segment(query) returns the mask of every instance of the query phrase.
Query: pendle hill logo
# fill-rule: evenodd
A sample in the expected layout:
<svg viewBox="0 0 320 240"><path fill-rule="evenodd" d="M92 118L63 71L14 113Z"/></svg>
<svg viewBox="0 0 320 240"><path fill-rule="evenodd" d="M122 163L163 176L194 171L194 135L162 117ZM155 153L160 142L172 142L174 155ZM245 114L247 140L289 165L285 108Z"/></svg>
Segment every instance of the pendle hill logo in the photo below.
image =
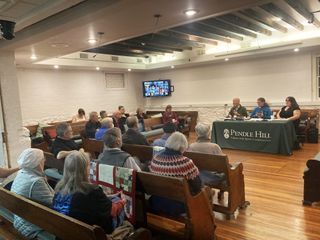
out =
<svg viewBox="0 0 320 240"><path fill-rule="evenodd" d="M233 129L224 129L223 131L223 135L225 139L242 140L250 141L248 140L255 141L267 141L267 142L271 141L271 135L269 132L257 131L237 131Z"/></svg>
<svg viewBox="0 0 320 240"><path fill-rule="evenodd" d="M225 139L229 139L230 137L230 131L228 129L224 129L224 130L223 134Z"/></svg>

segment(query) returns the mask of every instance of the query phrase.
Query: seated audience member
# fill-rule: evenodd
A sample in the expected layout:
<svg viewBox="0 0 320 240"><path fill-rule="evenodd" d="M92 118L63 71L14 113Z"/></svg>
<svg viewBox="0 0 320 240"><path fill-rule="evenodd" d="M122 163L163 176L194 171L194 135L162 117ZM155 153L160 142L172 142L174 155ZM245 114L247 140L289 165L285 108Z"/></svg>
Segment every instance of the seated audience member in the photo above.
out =
<svg viewBox="0 0 320 240"><path fill-rule="evenodd" d="M120 128L122 134L125 133L125 128L124 126L126 122L126 117L123 117L121 112L119 111L117 111L113 113L113 120L114 126Z"/></svg>
<svg viewBox="0 0 320 240"><path fill-rule="evenodd" d="M103 119L102 118L101 124L101 128L99 128L97 132L95 134L95 139L98 140L102 140L104 135L107 130L114 127L113 123L113 119L108 117L107 117Z"/></svg>
<svg viewBox="0 0 320 240"><path fill-rule="evenodd" d="M172 122L173 123L178 124L178 118L177 114L173 111L172 112L172 107L171 105L167 105L165 109L165 112L163 114L163 122L164 124L168 122Z"/></svg>
<svg viewBox="0 0 320 240"><path fill-rule="evenodd" d="M229 116L234 117L247 117L248 115L246 108L241 105L240 102L240 98L234 98L233 101L233 106L230 110L229 112Z"/></svg>
<svg viewBox="0 0 320 240"><path fill-rule="evenodd" d="M300 121L301 111L299 106L294 97L288 96L285 101L286 105L287 106L282 107L280 111L277 114L277 118L282 119L287 119L292 121L294 125L296 130L298 129Z"/></svg>
<svg viewBox="0 0 320 240"><path fill-rule="evenodd" d="M124 106L120 106L122 105L118 106L118 110L121 114L121 117L128 118L126 117L130 116L125 113L125 109Z"/></svg>
<svg viewBox="0 0 320 240"><path fill-rule="evenodd" d="M127 118L126 122L128 129L123 135L122 138L123 143L128 144L146 145L150 145L149 144L145 136L141 134L138 130L138 118L135 116L131 116Z"/></svg>
<svg viewBox="0 0 320 240"><path fill-rule="evenodd" d="M86 124L85 129L86 137L89 138L95 138L95 134L97 130L97 129L101 127L101 124L98 119L98 115L97 112L91 112L90 115L89 120Z"/></svg>
<svg viewBox="0 0 320 240"><path fill-rule="evenodd" d="M114 208L123 207L125 203L125 200L120 200L119 204L113 205L110 199L106 196L101 187L91 184L89 181L90 157L85 153L80 151L73 151L65 159L63 178L58 182L55 188L55 194L53 200L53 209L61 213L69 216L91 225L97 225L103 228L105 232L109 234L113 232L112 219L112 213L118 212Z"/></svg>
<svg viewBox="0 0 320 240"><path fill-rule="evenodd" d="M55 156L56 158L60 159L66 157L66 156L70 151L75 150L79 150L79 146L76 144L74 140L72 140L73 134L71 126L67 123L61 123L56 127L57 136L52 145L51 151Z"/></svg>
<svg viewBox="0 0 320 240"><path fill-rule="evenodd" d="M257 99L257 103L258 107L256 107L253 111L250 116L252 118L257 118L270 119L272 115L272 112L268 104L264 98L261 97Z"/></svg>
<svg viewBox="0 0 320 240"><path fill-rule="evenodd" d="M137 108L136 113L136 115L140 124L141 124L141 129L142 127L141 131L145 131L144 123L144 119L148 118L147 117L147 116L144 112L142 108Z"/></svg>
<svg viewBox="0 0 320 240"><path fill-rule="evenodd" d="M154 156L151 162L150 171L156 174L173 177L182 177L187 179L189 184L190 191L192 195L195 195L201 191L201 182L198 168L194 164L192 160L182 155L188 149L188 143L186 138L183 134L179 132L174 132L168 139L165 145L165 149ZM182 203L157 196L152 196L150 201L153 211L160 212L171 215L176 216L186 211Z"/></svg>
<svg viewBox="0 0 320 240"><path fill-rule="evenodd" d="M212 143L210 137L211 133L210 129L210 125L201 123L198 123L195 128L195 129L197 136L197 142L193 143L190 145L188 150L195 152L207 153L208 154L221 155L222 151L219 145Z"/></svg>
<svg viewBox="0 0 320 240"><path fill-rule="evenodd" d="M21 154L18 159L18 164L21 169L14 180L12 186L11 191L22 196L41 204L51 207L54 194L53 189L49 185L45 177L44 172L44 162L45 160L43 151L39 149L29 148L24 150ZM24 236L28 239L36 239L38 234L42 231L40 228L34 225L15 215L14 218L14 227Z"/></svg>
<svg viewBox="0 0 320 240"><path fill-rule="evenodd" d="M103 111L100 111L99 116L100 114L100 120L102 120L107 117L108 117L107 112L105 110L101 110Z"/></svg>
<svg viewBox="0 0 320 240"><path fill-rule="evenodd" d="M87 119L85 115L85 113L84 109L80 108L79 110L78 108L78 114L74 116L73 115L72 122L72 123L84 121L88 120Z"/></svg>
<svg viewBox="0 0 320 240"><path fill-rule="evenodd" d="M154 140L153 144L152 145L154 146L165 147L165 144L167 140L176 130L176 125L173 123L169 122L165 124L164 123L163 129L164 133L161 137L161 138Z"/></svg>
<svg viewBox="0 0 320 240"><path fill-rule="evenodd" d="M208 154L219 155L223 154L221 149L219 145L216 144L211 142L210 136L211 132L210 129L210 125L205 124L201 123L198 123L195 128L195 129L197 136L197 141L189 146L189 151L203 153ZM222 183L220 182L224 180L224 175L220 173L202 170L201 172L200 170L200 177L201 179L204 184L217 184Z"/></svg>
<svg viewBox="0 0 320 240"><path fill-rule="evenodd" d="M107 130L103 138L105 147L103 152L99 155L98 159L99 163L104 164L121 167L124 167L132 169L139 171L141 171L140 167L139 166L131 155L121 150L122 142L122 137L121 132L119 128L112 128Z"/></svg>

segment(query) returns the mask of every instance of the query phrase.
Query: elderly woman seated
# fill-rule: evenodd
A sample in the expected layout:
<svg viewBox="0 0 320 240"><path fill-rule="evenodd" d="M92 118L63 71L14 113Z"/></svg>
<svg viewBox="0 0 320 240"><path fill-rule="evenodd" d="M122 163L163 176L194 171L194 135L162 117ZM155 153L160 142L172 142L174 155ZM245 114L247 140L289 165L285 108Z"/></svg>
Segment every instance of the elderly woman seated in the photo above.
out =
<svg viewBox="0 0 320 240"><path fill-rule="evenodd" d="M201 191L201 181L198 168L194 164L192 160L182 155L188 149L188 143L186 138L183 134L179 132L175 132L168 138L165 145L165 149L154 156L151 162L150 171L157 174L165 176L176 177L182 177L187 179L189 184L190 191L192 195L195 195ZM185 207L182 203L172 200L161 197L156 196L152 196L150 202L151 206L154 211L176 216L180 214L185 212Z"/></svg>
<svg viewBox="0 0 320 240"><path fill-rule="evenodd" d="M114 127L113 123L113 119L109 117L105 117L105 118L101 120L101 128L99 128L97 132L95 134L95 139L98 140L102 140L104 135L107 130Z"/></svg>
<svg viewBox="0 0 320 240"><path fill-rule="evenodd" d="M195 129L197 136L197 141L189 146L189 151L204 153L208 154L221 155L223 154L221 149L219 145L212 143L210 137L211 133L210 129L210 125L205 124L201 123L198 123L195 128ZM203 170L201 171L200 172L200 177L204 185L215 185L223 183L224 179L224 174L208 171ZM218 197L221 198L223 197L223 191L220 191Z"/></svg>
<svg viewBox="0 0 320 240"><path fill-rule="evenodd" d="M54 191L49 185L44 175L44 162L45 160L43 151L39 149L29 148L22 152L18 159L18 164L21 169L18 173L12 185L11 191L15 193L30 199L41 204L45 205L49 207L52 205L52 200L54 195ZM28 239L35 239L42 230L38 227L15 215L14 218L14 227L24 236Z"/></svg>

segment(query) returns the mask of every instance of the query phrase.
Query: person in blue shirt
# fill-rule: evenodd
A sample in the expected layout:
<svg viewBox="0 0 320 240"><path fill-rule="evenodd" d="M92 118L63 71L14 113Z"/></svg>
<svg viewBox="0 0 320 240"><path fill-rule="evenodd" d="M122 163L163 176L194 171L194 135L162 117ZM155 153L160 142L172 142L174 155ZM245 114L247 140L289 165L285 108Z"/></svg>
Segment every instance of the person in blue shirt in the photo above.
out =
<svg viewBox="0 0 320 240"><path fill-rule="evenodd" d="M107 117L101 120L101 128L99 128L97 132L95 134L95 139L98 140L102 140L104 135L107 130L114 127L113 123L113 119L109 117Z"/></svg>
<svg viewBox="0 0 320 240"><path fill-rule="evenodd" d="M261 97L257 99L258 108L257 106L253 111L250 116L252 118L257 118L270 119L273 113L272 112L269 106L264 98Z"/></svg>

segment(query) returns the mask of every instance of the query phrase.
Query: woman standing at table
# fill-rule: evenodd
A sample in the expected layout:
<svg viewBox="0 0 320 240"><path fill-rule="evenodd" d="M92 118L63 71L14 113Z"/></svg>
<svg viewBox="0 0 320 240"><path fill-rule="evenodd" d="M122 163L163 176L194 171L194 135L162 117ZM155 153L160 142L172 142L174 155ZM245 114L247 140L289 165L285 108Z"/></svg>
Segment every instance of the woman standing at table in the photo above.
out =
<svg viewBox="0 0 320 240"><path fill-rule="evenodd" d="M277 118L280 119L287 119L292 121L295 127L297 133L298 126L299 127L301 112L299 106L294 97L290 96L286 98L285 103L286 101L286 106L282 107L280 111L277 114Z"/></svg>
<svg viewBox="0 0 320 240"><path fill-rule="evenodd" d="M261 97L257 99L257 103L258 107L256 107L253 111L250 116L252 118L257 118L270 119L272 115L272 112L269 106L266 102L265 98Z"/></svg>

